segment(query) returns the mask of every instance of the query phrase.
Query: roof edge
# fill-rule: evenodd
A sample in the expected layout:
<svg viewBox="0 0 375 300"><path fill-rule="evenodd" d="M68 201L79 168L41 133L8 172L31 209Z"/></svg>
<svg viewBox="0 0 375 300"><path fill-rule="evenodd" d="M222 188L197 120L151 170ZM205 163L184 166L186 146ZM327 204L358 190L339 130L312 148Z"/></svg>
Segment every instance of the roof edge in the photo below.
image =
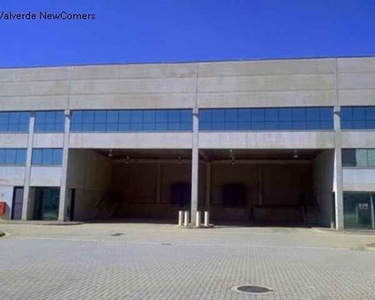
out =
<svg viewBox="0 0 375 300"><path fill-rule="evenodd" d="M232 62L246 62L269 61L297 60L321 60L328 59L363 58L375 58L375 53L374 55L352 56L328 56L306 57L291 57L269 58L233 59L203 60L181 61L161 61L157 62L153 61L147 62L124 62L102 63L76 63L72 64L52 65L36 65L20 67L1 67L0 65L0 70L15 69L25 69L48 68L55 68L74 67L97 66L111 66L134 65L157 65L166 64L164 65L173 64L198 64L209 63Z"/></svg>

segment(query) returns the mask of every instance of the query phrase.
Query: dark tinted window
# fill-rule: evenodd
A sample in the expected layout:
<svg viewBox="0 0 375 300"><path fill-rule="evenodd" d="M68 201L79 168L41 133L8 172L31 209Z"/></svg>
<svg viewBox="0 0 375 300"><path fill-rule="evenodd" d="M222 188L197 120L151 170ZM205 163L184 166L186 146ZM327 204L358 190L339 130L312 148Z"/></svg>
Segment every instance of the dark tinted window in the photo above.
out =
<svg viewBox="0 0 375 300"><path fill-rule="evenodd" d="M58 148L42 148L44 149L34 148L32 154L32 165L48 166L53 165L61 165L62 163L62 149Z"/></svg>
<svg viewBox="0 0 375 300"><path fill-rule="evenodd" d="M295 108L257 108L251 109L247 108L231 109L200 109L200 130L204 131L217 130L225 130L229 131L242 130L324 130L333 130L333 107L297 107Z"/></svg>
<svg viewBox="0 0 375 300"><path fill-rule="evenodd" d="M364 106L356 107L350 106L352 107L341 107L341 129L375 129L375 106Z"/></svg>
<svg viewBox="0 0 375 300"><path fill-rule="evenodd" d="M35 132L64 132L64 123L65 125L64 111L37 111L35 115Z"/></svg>
<svg viewBox="0 0 375 300"><path fill-rule="evenodd" d="M25 149L0 149L0 165L25 165L26 163L26 154L27 150Z"/></svg>
<svg viewBox="0 0 375 300"><path fill-rule="evenodd" d="M343 167L375 167L375 149L342 149L342 163Z"/></svg>
<svg viewBox="0 0 375 300"><path fill-rule="evenodd" d="M30 112L0 112L0 132L28 132L29 128Z"/></svg>
<svg viewBox="0 0 375 300"><path fill-rule="evenodd" d="M99 132L106 132L151 131L192 131L192 111L189 109L168 109L164 110L112 110L78 111L73 111L72 113L71 132L88 132L92 131Z"/></svg>

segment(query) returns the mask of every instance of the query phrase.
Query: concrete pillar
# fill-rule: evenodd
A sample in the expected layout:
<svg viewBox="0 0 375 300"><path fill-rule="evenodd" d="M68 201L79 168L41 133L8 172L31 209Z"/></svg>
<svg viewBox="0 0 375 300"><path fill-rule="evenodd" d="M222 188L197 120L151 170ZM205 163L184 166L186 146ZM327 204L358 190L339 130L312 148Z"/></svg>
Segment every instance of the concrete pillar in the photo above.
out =
<svg viewBox="0 0 375 300"><path fill-rule="evenodd" d="M194 224L196 220L196 213L198 210L198 194L199 160L199 109L194 107L193 113L193 117L192 150L192 162L191 193L191 222Z"/></svg>
<svg viewBox="0 0 375 300"><path fill-rule="evenodd" d="M209 161L206 165L206 185L205 202L205 206L207 211L209 211L211 194L211 172L212 166L210 162Z"/></svg>
<svg viewBox="0 0 375 300"><path fill-rule="evenodd" d="M343 209L343 180L342 163L341 140L341 135L340 112L340 107L335 107L334 116L334 125L335 131L334 138L335 142L334 157L334 183L333 181L335 196L335 226L337 230L343 229L344 225L343 218L344 218Z"/></svg>
<svg viewBox="0 0 375 300"><path fill-rule="evenodd" d="M334 118L334 147L335 145L334 154L334 179L335 203L335 226L337 230L343 229L344 225L343 200L343 182L342 161L341 138L341 109L339 101L338 92L338 79L337 62L337 58L335 64L336 71L335 74L335 95Z"/></svg>
<svg viewBox="0 0 375 300"><path fill-rule="evenodd" d="M22 216L22 220L27 220L32 218L32 212L28 210L30 210L30 188L31 167L32 155L33 143L33 139L35 123L35 112L31 112L31 115L29 125L28 143L27 147L26 162L25 171L24 186L23 203Z"/></svg>
<svg viewBox="0 0 375 300"><path fill-rule="evenodd" d="M371 215L372 225L372 229L375 229L375 219L374 204L374 195L369 196L371 197Z"/></svg>
<svg viewBox="0 0 375 300"><path fill-rule="evenodd" d="M67 184L68 161L69 157L69 146L70 124L70 110L65 110L65 124L64 133L63 152L61 172L60 195L59 211L58 220L61 221L65 221L68 219L67 212L67 208L69 204L69 196Z"/></svg>

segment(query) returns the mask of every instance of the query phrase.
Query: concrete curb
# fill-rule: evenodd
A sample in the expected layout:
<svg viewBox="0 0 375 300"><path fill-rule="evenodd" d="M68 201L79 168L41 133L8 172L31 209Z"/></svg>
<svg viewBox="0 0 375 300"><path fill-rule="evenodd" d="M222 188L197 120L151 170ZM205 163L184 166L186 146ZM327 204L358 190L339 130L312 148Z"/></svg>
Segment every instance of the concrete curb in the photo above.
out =
<svg viewBox="0 0 375 300"><path fill-rule="evenodd" d="M375 230L371 229L372 230L362 229L355 229L351 230L347 229L342 230L338 230L326 228L319 228L314 227L310 228L310 231L318 233L329 234L329 233L333 234L346 235L364 235L371 236L375 235Z"/></svg>
<svg viewBox="0 0 375 300"><path fill-rule="evenodd" d="M209 229L218 228L216 227L212 224L208 225L210 226L203 226L203 225L199 227L194 226L192 225L186 226L182 226L176 225L175 228L182 229Z"/></svg>
<svg viewBox="0 0 375 300"><path fill-rule="evenodd" d="M19 221L10 220L6 221L0 221L0 226L1 224L12 225L34 225L53 226L66 226L81 225L85 223L83 222L71 222L51 221Z"/></svg>
<svg viewBox="0 0 375 300"><path fill-rule="evenodd" d="M375 251L375 243L373 243L365 245L365 248L366 250Z"/></svg>

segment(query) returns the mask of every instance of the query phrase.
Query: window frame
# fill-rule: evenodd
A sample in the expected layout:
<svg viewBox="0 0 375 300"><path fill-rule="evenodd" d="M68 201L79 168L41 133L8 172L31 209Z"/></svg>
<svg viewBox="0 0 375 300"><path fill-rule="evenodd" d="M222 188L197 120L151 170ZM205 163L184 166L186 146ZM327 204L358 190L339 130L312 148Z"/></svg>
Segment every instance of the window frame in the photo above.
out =
<svg viewBox="0 0 375 300"><path fill-rule="evenodd" d="M63 150L62 148L32 148L32 153L31 166L40 167L55 167L62 166L62 162ZM58 161L54 164L54 159L55 155L58 155ZM48 162L44 162L45 158L47 160L48 157ZM40 154L40 158L36 156Z"/></svg>
<svg viewBox="0 0 375 300"><path fill-rule="evenodd" d="M94 132L98 133L115 132L121 133L144 132L192 132L193 128L193 116L192 109L122 109L120 110L76 110L72 111L72 120L70 130L72 132L77 132L87 133ZM105 112L106 116L106 121L99 124L95 122L95 118L88 120L87 118L92 115L95 115L96 112ZM188 120L188 116L190 116L190 120Z"/></svg>
<svg viewBox="0 0 375 300"><path fill-rule="evenodd" d="M375 169L375 162L373 166L370 163L369 156L369 152L375 152L375 148L342 148L342 167L344 168L363 169ZM366 151L366 165L358 165L358 161L357 156L358 158L357 151ZM353 156L355 161L355 165L350 164L349 166L348 162L345 162L345 156L346 158L345 152L350 152L348 151L352 151L354 152L354 156Z"/></svg>
<svg viewBox="0 0 375 300"><path fill-rule="evenodd" d="M281 107L237 108L220 108L200 109L199 130L202 131L334 131L333 116L333 106L305 107L300 107ZM235 113L237 116L236 120L232 119Z"/></svg>
<svg viewBox="0 0 375 300"><path fill-rule="evenodd" d="M4 167L5 166L26 166L26 164L27 148L0 148L0 166ZM6 160L8 159L9 155L14 155L14 158L12 163L7 163ZM21 159L23 160L19 161L19 157L23 158Z"/></svg>

